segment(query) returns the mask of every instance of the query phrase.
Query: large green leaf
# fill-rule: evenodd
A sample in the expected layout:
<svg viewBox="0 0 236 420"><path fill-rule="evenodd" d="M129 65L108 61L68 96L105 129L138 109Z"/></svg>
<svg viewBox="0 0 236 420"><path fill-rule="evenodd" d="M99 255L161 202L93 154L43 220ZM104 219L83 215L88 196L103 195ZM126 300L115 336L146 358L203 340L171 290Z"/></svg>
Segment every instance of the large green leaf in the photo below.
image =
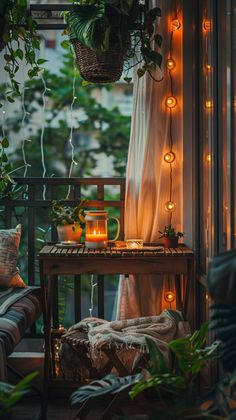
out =
<svg viewBox="0 0 236 420"><path fill-rule="evenodd" d="M118 377L112 374L105 376L103 379L94 381L87 385L81 387L71 395L70 400L71 405L79 404L87 400L87 399L97 397L101 395L110 394L108 393L114 394L119 392L133 385L139 381L143 379L143 374L139 372L139 374L127 376L128 377Z"/></svg>
<svg viewBox="0 0 236 420"><path fill-rule="evenodd" d="M77 39L90 48L95 49L100 46L101 50L103 47L103 43L106 31L109 25L109 23L105 15L105 6L103 2L100 2L99 5L79 6L79 5L75 7L74 11L71 12L68 17L68 21L70 33L70 40Z"/></svg>
<svg viewBox="0 0 236 420"><path fill-rule="evenodd" d="M146 340L150 356L151 362L151 373L156 374L169 372L169 368L166 363L163 355L153 340L147 337L146 336Z"/></svg>

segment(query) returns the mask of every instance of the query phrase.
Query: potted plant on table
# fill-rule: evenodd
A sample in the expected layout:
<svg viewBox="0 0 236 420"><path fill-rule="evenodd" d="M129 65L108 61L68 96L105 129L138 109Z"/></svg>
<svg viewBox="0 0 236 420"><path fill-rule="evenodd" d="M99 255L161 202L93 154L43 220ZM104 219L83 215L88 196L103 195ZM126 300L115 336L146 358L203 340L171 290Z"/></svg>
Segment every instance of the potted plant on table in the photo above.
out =
<svg viewBox="0 0 236 420"><path fill-rule="evenodd" d="M178 242L179 238L183 237L184 235L182 232L176 231L174 227L170 224L169 224L164 227L163 231L159 231L159 233L162 235L158 238L160 239L163 238L164 242L164 247L169 248L175 248L178 246Z"/></svg>
<svg viewBox="0 0 236 420"><path fill-rule="evenodd" d="M73 45L76 54L77 62L81 75L85 80L96 83L112 82L118 80L122 73L124 60L134 60L136 64L142 63L137 72L139 77L143 76L147 71L150 75L157 67L161 68L162 57L158 50L161 46L162 38L160 35L155 33L155 25L157 18L161 16L161 11L159 7L154 7L149 9L147 1L132 0L80 0L74 3L74 7L72 11L64 13L68 26L68 30L69 38ZM136 57L140 54L140 59Z"/></svg>
<svg viewBox="0 0 236 420"><path fill-rule="evenodd" d="M83 206L85 200L80 201L76 206L72 207L69 206L62 200L58 201L53 201L52 206L51 213L51 217L52 221L57 228L58 238L60 242L66 242L70 241L75 242L79 242L82 234L82 231L85 226L85 212Z"/></svg>

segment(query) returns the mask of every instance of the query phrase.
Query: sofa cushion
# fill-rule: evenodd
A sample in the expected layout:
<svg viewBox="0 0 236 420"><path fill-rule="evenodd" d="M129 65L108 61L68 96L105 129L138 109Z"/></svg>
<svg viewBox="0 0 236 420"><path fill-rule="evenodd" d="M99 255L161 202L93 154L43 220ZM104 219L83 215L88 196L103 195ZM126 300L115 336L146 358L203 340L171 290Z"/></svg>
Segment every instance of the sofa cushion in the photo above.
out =
<svg viewBox="0 0 236 420"><path fill-rule="evenodd" d="M17 265L19 244L20 244L21 232L21 225L19 225L14 229L0 230L0 285L6 287L25 287L24 281L21 279Z"/></svg>

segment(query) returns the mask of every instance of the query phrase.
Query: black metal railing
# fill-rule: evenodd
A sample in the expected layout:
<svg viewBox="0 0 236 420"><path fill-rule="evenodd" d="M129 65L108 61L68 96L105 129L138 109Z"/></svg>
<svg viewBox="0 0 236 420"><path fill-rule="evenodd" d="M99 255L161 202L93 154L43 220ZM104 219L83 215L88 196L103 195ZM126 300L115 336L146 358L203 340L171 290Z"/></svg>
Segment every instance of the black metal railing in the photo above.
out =
<svg viewBox="0 0 236 420"><path fill-rule="evenodd" d="M39 274L37 256L39 249L47 242L57 242L57 237L56 230L51 221L50 216L50 210L53 200L69 198L65 201L70 205L75 205L82 198L86 198L86 208L108 209L110 215L113 215L119 218L121 227L120 234L120 238L123 239L124 233L124 216L125 182L125 178L22 178L16 178L17 183L17 187L21 188L17 195L14 199L10 198L4 198L0 199L0 209L1 213L0 228L9 228L14 227L18 223L22 223L22 239L20 247L20 266L21 274L29 285L39 285ZM81 318L84 299L80 276L75 276L69 281L73 283L72 289L74 316L72 317L74 322L78 322ZM54 278L55 285L54 292L53 328L58 328L60 321L60 311L62 303L60 301L60 292L58 278ZM98 317L104 317L104 279L102 275L97 280L97 301L99 305L96 310ZM87 293L89 288L87 281Z"/></svg>

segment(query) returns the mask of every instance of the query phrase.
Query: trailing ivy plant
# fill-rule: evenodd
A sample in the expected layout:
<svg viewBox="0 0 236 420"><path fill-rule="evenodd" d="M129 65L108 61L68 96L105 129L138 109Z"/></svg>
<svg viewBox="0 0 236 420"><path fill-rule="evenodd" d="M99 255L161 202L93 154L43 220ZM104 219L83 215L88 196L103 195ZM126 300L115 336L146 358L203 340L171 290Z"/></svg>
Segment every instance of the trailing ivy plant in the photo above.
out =
<svg viewBox="0 0 236 420"><path fill-rule="evenodd" d="M17 79L18 73L24 63L29 66L28 73L29 78L37 76L42 69L42 65L47 61L38 57L38 51L40 48L40 40L36 28L37 25L29 13L27 6L27 0L1 0L0 5L0 50L4 49L4 55L3 55L5 62L4 69L9 77L10 89L7 91L6 98L11 103L15 101L15 98L21 96L20 87L20 83Z"/></svg>
<svg viewBox="0 0 236 420"><path fill-rule="evenodd" d="M134 65L141 64L136 72L140 78L147 72L154 78L152 72L158 68L161 68L162 56L159 51L162 44L162 38L160 34L155 33L155 27L157 19L161 16L161 9L158 7L149 8L149 1L129 0L80 0L74 2L74 7L72 11L63 13L69 26L67 31L70 41L79 40L82 44L95 51L98 55L110 49L124 52L124 56L130 64L132 58ZM127 81L132 80L127 78Z"/></svg>
<svg viewBox="0 0 236 420"><path fill-rule="evenodd" d="M7 150L9 146L9 142L7 137L3 137L1 141L0 142L0 198L2 198L6 196L11 196L16 185L16 184L12 177L11 176L12 166L8 159Z"/></svg>

